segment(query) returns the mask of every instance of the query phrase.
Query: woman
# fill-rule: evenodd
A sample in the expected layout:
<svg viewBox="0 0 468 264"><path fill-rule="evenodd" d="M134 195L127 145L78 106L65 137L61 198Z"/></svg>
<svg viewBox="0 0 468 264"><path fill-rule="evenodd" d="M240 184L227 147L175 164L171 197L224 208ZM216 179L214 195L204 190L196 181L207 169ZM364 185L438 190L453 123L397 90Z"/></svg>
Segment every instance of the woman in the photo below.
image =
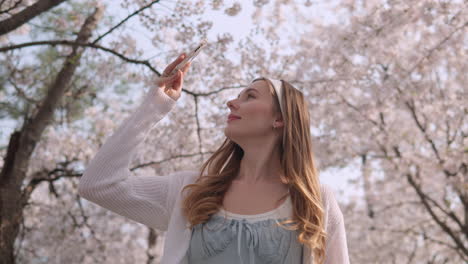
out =
<svg viewBox="0 0 468 264"><path fill-rule="evenodd" d="M189 68L190 64L172 76L167 75L184 59L183 54L166 68L156 87L151 88L140 105L107 140L89 164L80 180L78 193L84 198L121 215L162 231L167 231L161 263L319 263L334 264L349 263L343 216L331 189L326 185L320 184L313 157L310 138L308 109L302 93L285 81L262 78L254 80L238 97L227 104L235 118L228 119L224 132L227 138L221 146L198 171L186 170L163 176L132 176L129 167L133 154L149 132L174 106L181 94L184 77Z"/></svg>

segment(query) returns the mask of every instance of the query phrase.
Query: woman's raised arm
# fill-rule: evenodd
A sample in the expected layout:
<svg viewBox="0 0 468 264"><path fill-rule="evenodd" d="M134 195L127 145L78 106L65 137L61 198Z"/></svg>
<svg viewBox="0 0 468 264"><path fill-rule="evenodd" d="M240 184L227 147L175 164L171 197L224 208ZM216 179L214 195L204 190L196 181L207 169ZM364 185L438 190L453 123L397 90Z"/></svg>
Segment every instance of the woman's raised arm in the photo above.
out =
<svg viewBox="0 0 468 264"><path fill-rule="evenodd" d="M190 63L183 70L172 76L159 78L156 85L147 92L138 108L129 116L105 142L87 166L79 182L78 191L80 196L107 209L153 228L166 231L172 209L177 195L176 191L182 181L182 177L195 172L189 171L180 171L164 176L151 175L147 176L135 176L128 170L135 153L150 131L174 106L181 93L184 75L188 70ZM184 58L181 56L166 68L165 72L169 72Z"/></svg>

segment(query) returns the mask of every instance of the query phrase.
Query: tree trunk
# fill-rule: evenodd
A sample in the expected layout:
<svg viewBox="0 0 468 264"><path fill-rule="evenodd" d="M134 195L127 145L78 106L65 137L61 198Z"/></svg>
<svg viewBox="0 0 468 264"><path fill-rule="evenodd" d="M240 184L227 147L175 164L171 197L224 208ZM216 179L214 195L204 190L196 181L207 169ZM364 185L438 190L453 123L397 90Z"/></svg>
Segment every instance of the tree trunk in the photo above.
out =
<svg viewBox="0 0 468 264"><path fill-rule="evenodd" d="M69 83L78 65L84 49L84 47L74 46L72 52L67 57L61 70L50 87L36 114L31 117L26 119L21 129L12 133L8 147L7 153L4 159L4 165L0 174L0 264L15 264L14 243L18 234L20 226L23 220L23 209L29 198L21 188L22 184L25 179L29 164L30 158L46 127L52 123L54 112L58 106L61 99L69 87ZM92 31L96 28L97 23L102 14L102 9L98 7L85 21L77 37L76 42L87 42L91 36Z"/></svg>

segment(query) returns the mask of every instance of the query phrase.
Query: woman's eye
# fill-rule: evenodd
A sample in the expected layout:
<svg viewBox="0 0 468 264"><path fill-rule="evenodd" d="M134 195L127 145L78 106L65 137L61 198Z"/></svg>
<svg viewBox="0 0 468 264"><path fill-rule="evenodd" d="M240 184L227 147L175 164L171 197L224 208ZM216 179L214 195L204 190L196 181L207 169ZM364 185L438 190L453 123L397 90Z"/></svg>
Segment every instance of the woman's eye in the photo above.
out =
<svg viewBox="0 0 468 264"><path fill-rule="evenodd" d="M255 97L249 94L248 97L249 98L250 97L255 98Z"/></svg>

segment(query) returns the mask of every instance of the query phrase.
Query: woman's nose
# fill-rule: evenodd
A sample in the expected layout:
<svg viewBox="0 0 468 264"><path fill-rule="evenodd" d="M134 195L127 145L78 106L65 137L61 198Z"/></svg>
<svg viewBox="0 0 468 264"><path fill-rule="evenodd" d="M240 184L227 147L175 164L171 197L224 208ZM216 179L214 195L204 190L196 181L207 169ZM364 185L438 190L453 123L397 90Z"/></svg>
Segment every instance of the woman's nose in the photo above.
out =
<svg viewBox="0 0 468 264"><path fill-rule="evenodd" d="M228 108L236 108L236 105L232 102L235 100L229 100L227 103Z"/></svg>

